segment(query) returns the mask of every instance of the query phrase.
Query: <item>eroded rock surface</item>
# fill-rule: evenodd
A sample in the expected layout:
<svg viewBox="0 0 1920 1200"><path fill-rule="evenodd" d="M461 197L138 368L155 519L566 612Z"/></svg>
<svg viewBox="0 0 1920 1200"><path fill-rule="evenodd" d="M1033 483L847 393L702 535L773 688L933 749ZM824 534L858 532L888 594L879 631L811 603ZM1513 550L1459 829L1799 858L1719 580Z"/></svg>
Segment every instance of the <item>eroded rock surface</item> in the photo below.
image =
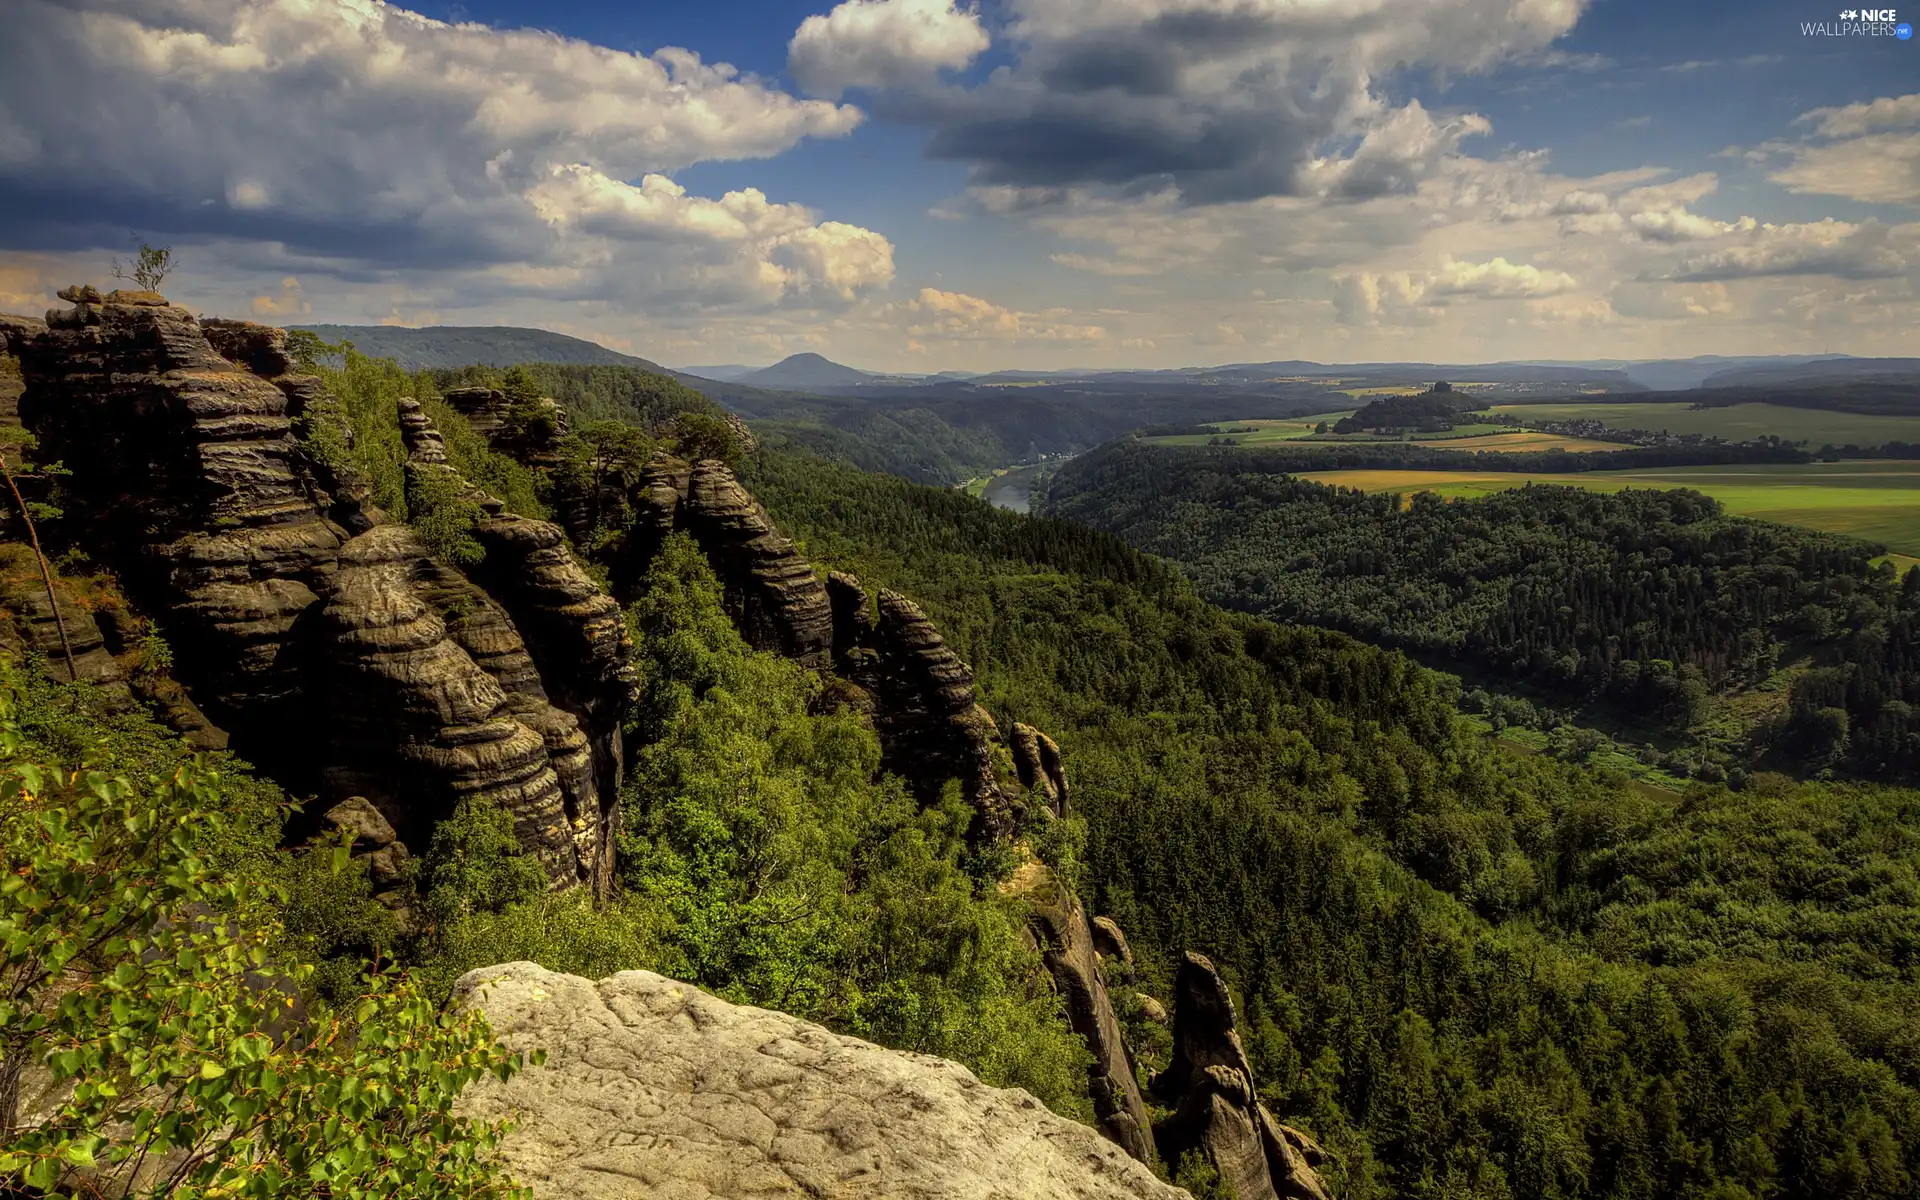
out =
<svg viewBox="0 0 1920 1200"><path fill-rule="evenodd" d="M1230 994L1208 958L1189 951L1177 971L1173 1027L1173 1056L1168 1068L1153 1080L1153 1091L1176 1109L1154 1129L1161 1153L1172 1163L1195 1149L1205 1155L1240 1200L1330 1200L1315 1167L1325 1160L1325 1151L1307 1135L1277 1122L1257 1097L1253 1073L1239 1037Z"/></svg>
<svg viewBox="0 0 1920 1200"><path fill-rule="evenodd" d="M448 461L443 437L416 401L402 400L400 417L410 476L443 472L465 491L484 513L473 532L485 555L470 571L488 586L481 590L458 571L434 562L416 570L416 582L426 585L440 612L457 642L512 696L509 708L516 720L540 734L559 785L579 867L599 891L610 885L613 867L611 830L623 767L620 724L637 686L625 624L617 603L576 562L558 525L509 513L502 502L462 479Z"/></svg>
<svg viewBox="0 0 1920 1200"><path fill-rule="evenodd" d="M1071 1026L1094 1055L1088 1069L1089 1092L1104 1134L1138 1160L1151 1164L1155 1155L1149 1119L1124 1036L1100 969L1094 930L1076 896L1059 885L1045 865L1033 861L1016 874L1007 891L1024 899L1030 908L1029 924L1047 970L1064 1001Z"/></svg>
<svg viewBox="0 0 1920 1200"><path fill-rule="evenodd" d="M828 666L832 643L831 609L825 586L790 541L779 534L763 508L745 491L726 464L708 459L692 466L685 505L685 522L722 579L727 603L749 644L799 661L802 665L818 668Z"/></svg>
<svg viewBox="0 0 1920 1200"><path fill-rule="evenodd" d="M448 633L446 624L414 586L416 567L428 556L409 528L386 524L354 538L341 553L338 579L320 617L327 636L331 750L327 757L326 778L335 794L362 795L416 845L461 799L477 795L511 814L519 842L538 857L554 887L580 882L583 875L560 783L542 733L518 718L505 690Z"/></svg>
<svg viewBox="0 0 1920 1200"><path fill-rule="evenodd" d="M1048 806L1056 816L1067 816L1069 787L1059 746L1046 734L1030 726L1017 722L1012 726L1010 739L1016 771L1022 786Z"/></svg>
<svg viewBox="0 0 1920 1200"><path fill-rule="evenodd" d="M20 415L40 439L42 456L62 460L71 472L67 523L88 547L113 565L141 605L159 614L202 705L257 755L312 716L301 704L308 647L296 628L315 611L346 532L325 515L329 505L298 472L287 397L280 388L220 355L193 314L150 292L99 293L91 288L69 288L60 293L73 307L48 312L47 330L17 346L26 384Z"/></svg>
<svg viewBox="0 0 1920 1200"><path fill-rule="evenodd" d="M1055 1115L1024 1091L990 1088L954 1062L880 1048L784 1014L726 1003L691 986L645 971L624 972L596 983L516 962L468 973L455 988L456 1003L485 1013L496 1035L514 1049L546 1048L546 1066L526 1070L504 1085L490 1078L465 1091L456 1110L473 1117L513 1117L518 1127L504 1139L503 1158L508 1170L543 1200L732 1200L785 1197L819 1200L1174 1200L1184 1196L1090 1129Z"/></svg>

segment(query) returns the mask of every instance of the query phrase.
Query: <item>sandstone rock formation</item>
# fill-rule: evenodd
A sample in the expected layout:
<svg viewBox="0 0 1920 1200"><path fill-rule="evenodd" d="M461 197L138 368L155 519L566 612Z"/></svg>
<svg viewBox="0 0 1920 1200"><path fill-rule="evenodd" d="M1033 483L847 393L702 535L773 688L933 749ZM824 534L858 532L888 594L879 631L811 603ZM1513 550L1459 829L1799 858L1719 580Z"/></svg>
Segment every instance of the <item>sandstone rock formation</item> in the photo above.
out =
<svg viewBox="0 0 1920 1200"><path fill-rule="evenodd" d="M279 388L219 355L194 316L153 293L69 288L60 293L73 307L49 312L46 332L23 341L17 350L26 382L20 416L39 437L43 455L66 463L69 531L116 570L138 604L162 617L196 697L257 761L274 764L286 730L307 722L302 681L310 648L295 627L316 609L346 531L329 519L308 482L298 475L286 395Z"/></svg>
<svg viewBox="0 0 1920 1200"><path fill-rule="evenodd" d="M692 467L685 506L685 523L706 553L724 585L727 603L749 644L796 660L805 666L817 668L828 666L833 632L827 590L790 541L780 535L763 508L747 493L724 463L707 459Z"/></svg>
<svg viewBox="0 0 1920 1200"><path fill-rule="evenodd" d="M1118 968L1130 972L1133 966L1133 955L1124 933L1115 921L1105 916L1093 918L1091 933L1096 951L1102 959L1109 960Z"/></svg>
<svg viewBox="0 0 1920 1200"><path fill-rule="evenodd" d="M239 320L211 319L202 322L202 328L213 348L223 357L275 385L287 398L287 411L296 434L307 433L315 423L332 423L335 435L349 447L354 433L317 377L306 373L286 349L286 330ZM389 519L373 502L370 486L351 465L302 453L298 463L317 485L316 499L330 503L329 515L349 533L357 533Z"/></svg>
<svg viewBox="0 0 1920 1200"><path fill-rule="evenodd" d="M473 531L485 554L472 571L488 588L475 587L461 572L437 563L415 571L415 579L452 598L436 605L463 647L513 697L509 706L518 722L540 733L559 784L581 871L602 892L612 882L612 830L623 765L620 724L637 686L624 620L618 606L575 561L558 526L508 513L503 503L460 478L447 459L443 437L415 400L401 401L400 416L410 478L422 472L447 473L478 504L483 515Z"/></svg>
<svg viewBox="0 0 1920 1200"><path fill-rule="evenodd" d="M415 567L428 556L407 526L384 524L354 538L340 554L338 578L319 618L327 636L330 753L326 757L326 780L332 793L364 796L417 845L430 835L431 825L467 796L482 797L512 815L517 838L539 859L555 887L576 883L583 877L571 819L542 733L518 719L503 687L448 635L446 624L414 587Z"/></svg>
<svg viewBox="0 0 1920 1200"><path fill-rule="evenodd" d="M989 1088L956 1063L874 1046L780 1013L729 1004L687 985L644 971L625 972L597 983L518 962L468 973L455 988L456 1003L485 1013L496 1035L514 1049L546 1048L547 1062L503 1084L489 1078L464 1092L456 1111L478 1118L511 1117L518 1123L501 1148L507 1169L543 1200L693 1200L789 1197L823 1200L1081 1200L1184 1197L1093 1131L1051 1113L1024 1091Z"/></svg>
<svg viewBox="0 0 1920 1200"><path fill-rule="evenodd" d="M330 809L323 815L323 841L335 841L345 834L350 840L351 861L367 873L373 889L373 898L394 911L405 922L410 919L411 892L406 886L411 855L405 843L399 841L395 829L365 797L353 796Z"/></svg>
<svg viewBox="0 0 1920 1200"><path fill-rule="evenodd" d="M1059 747L1049 736L1030 726L1016 722L1011 729L1011 743L1016 770L1022 786L1048 806L1056 816L1068 816L1069 787Z"/></svg>
<svg viewBox="0 0 1920 1200"><path fill-rule="evenodd" d="M1154 1148L1147 1110L1137 1083L1133 1064L1098 962L1095 934L1078 899L1039 862L1028 862L1008 883L1006 893L1020 896L1030 906L1029 927L1041 951L1043 962L1063 999L1072 1028L1085 1041L1093 1057L1088 1069L1089 1092L1103 1132L1132 1156L1146 1163L1154 1162Z"/></svg>
<svg viewBox="0 0 1920 1200"><path fill-rule="evenodd" d="M117 574L139 609L160 619L191 691L234 736L234 747L294 791L366 798L416 844L465 795L498 802L557 887L610 876L610 811L619 781L619 726L633 686L618 608L568 555L557 527L516 517L481 493L492 587L432 558L408 528L390 523L349 461L352 431L335 399L288 354L283 331L242 321L201 321L155 294L68 288L43 330L10 322L5 337L23 366L22 417L40 439L43 457L62 459L72 472L64 531ZM133 690L201 745L218 745L222 736L170 680L139 671ZM452 472L437 433L409 400L415 456L434 470ZM31 597L22 596L27 638L37 641ZM77 654L99 659L85 632Z"/></svg>
<svg viewBox="0 0 1920 1200"><path fill-rule="evenodd" d="M550 468L559 462L559 446L569 433L569 417L564 406L548 397L533 402L542 421L518 425L512 419L513 402L500 390L482 386L448 389L442 398L466 418L472 427L498 449L531 466Z"/></svg>
<svg viewBox="0 0 1920 1200"><path fill-rule="evenodd" d="M1250 1066L1237 1032L1232 999L1209 959L1189 951L1177 971L1172 1061L1153 1081L1153 1091L1175 1107L1175 1112L1154 1129L1161 1153L1172 1163L1191 1150L1203 1153L1240 1200L1328 1200L1328 1193L1314 1168L1325 1159L1325 1152L1308 1136L1276 1121L1258 1098Z"/></svg>

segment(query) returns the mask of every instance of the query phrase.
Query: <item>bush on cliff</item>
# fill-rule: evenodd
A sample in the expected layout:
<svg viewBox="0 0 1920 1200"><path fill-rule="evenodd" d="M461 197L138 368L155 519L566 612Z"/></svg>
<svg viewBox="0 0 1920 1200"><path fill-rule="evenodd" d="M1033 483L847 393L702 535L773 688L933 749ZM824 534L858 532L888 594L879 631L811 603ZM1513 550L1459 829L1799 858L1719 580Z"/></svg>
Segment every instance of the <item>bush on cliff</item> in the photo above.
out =
<svg viewBox="0 0 1920 1200"><path fill-rule="evenodd" d="M231 844L261 842L244 782L237 802L219 770L176 753L170 765L115 754L115 729L65 761L46 754L36 690L7 662L0 667L0 1010L0 1187L25 1187L37 1194L115 1194L273 1198L294 1194L466 1197L522 1195L485 1163L500 1129L452 1117L449 1107L463 1086L489 1073L510 1076L522 1061L493 1044L482 1021L440 1014L418 987L391 974L368 977L350 1006L301 1009L300 996L313 968L291 960L274 912L284 897L245 867L256 862ZM162 768L142 779L127 768Z"/></svg>

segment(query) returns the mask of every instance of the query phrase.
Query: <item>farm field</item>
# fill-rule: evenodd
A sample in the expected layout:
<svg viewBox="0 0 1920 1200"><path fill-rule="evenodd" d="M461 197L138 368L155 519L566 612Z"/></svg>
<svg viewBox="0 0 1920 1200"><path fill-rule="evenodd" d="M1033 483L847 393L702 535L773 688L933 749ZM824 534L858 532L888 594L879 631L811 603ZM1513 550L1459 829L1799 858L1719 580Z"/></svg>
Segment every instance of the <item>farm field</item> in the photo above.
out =
<svg viewBox="0 0 1920 1200"><path fill-rule="evenodd" d="M1449 498L1471 497L1539 482L1611 492L1627 488L1692 488L1720 500L1732 514L1878 541L1900 556L1920 557L1920 461L1871 460L1833 463L1743 465L1553 474L1496 472L1392 470L1346 470L1306 473L1303 478L1370 491L1433 492Z"/></svg>
<svg viewBox="0 0 1920 1200"><path fill-rule="evenodd" d="M1920 416L1894 417L1808 409L1759 403L1695 410L1689 404L1652 402L1608 404L1520 404L1495 406L1492 412L1518 420L1596 420L1614 429L1664 430L1675 435L1700 434L1740 441L1771 434L1792 442L1806 441L1816 449L1825 444L1871 446L1893 441L1920 442Z"/></svg>
<svg viewBox="0 0 1920 1200"><path fill-rule="evenodd" d="M1166 445L1206 445L1211 438L1227 434L1242 446L1255 446L1285 441L1347 445L1358 443L1392 442L1404 439L1385 435L1315 435L1314 428L1322 422L1330 425L1351 414L1351 410L1286 419L1256 419L1211 423L1218 433L1170 435L1148 438L1150 442ZM1448 449L1515 451L1535 451L1559 448L1574 452L1622 450L1623 445L1526 430L1499 423L1462 424L1444 433L1409 434L1411 440L1439 444ZM1253 431L1227 433L1247 428Z"/></svg>
<svg viewBox="0 0 1920 1200"><path fill-rule="evenodd" d="M1352 414L1356 410L1350 409L1307 415L1296 418L1231 420L1210 423L1214 430L1251 429L1249 433L1232 434L1241 445L1254 445L1298 439L1312 435L1315 426L1323 421L1330 425ZM1170 435L1148 438L1149 442L1168 445L1204 445L1219 433Z"/></svg>

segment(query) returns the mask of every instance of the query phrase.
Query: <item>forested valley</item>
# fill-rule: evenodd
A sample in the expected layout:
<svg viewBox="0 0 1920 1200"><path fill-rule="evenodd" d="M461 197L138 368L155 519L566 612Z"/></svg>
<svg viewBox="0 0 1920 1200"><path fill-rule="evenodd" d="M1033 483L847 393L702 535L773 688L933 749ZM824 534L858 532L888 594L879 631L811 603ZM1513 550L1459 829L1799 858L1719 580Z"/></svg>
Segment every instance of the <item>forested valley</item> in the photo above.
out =
<svg viewBox="0 0 1920 1200"><path fill-rule="evenodd" d="M484 485L502 511L537 519L570 504L565 490L611 479L628 489L659 452L726 461L809 562L915 599L974 673L987 711L1055 736L1073 781L1070 815L1028 814L1023 845L1085 904L1127 931L1134 963L1107 976L1142 1081L1167 1065L1174 1049L1158 1008L1186 951L1208 954L1231 988L1261 1101L1328 1147L1321 1174L1340 1199L1909 1197L1920 1179L1920 792L1755 772L1676 795L1634 788L1623 776L1508 751L1463 717L1455 688L1399 650L1214 603L1212 581L1082 522L1006 514L960 492L859 469L770 435L754 446L708 402L671 384L578 367L432 376L348 353L298 433L315 462L354 473L446 565L478 570L487 509L406 458L421 415L440 426L449 468ZM1024 1087L1060 1114L1092 1120L1085 1056L1005 890L1022 859L975 842L956 786L928 799L887 768L873 727L835 676L750 646L735 626L717 566L682 532L662 537L635 569L643 523L619 524L611 503L568 552L622 592L636 694L609 893L553 892L504 811L476 801L449 811L382 897L332 855L275 848L289 793L225 754L191 766L212 776L180 794L165 779L197 779L180 743L142 714L105 711L93 690L16 669L5 677L6 750L22 795L86 767L238 830L208 860L275 932L309 1012L347 1014L379 988L430 1013L465 969L522 958L590 977L642 967L890 1045L955 1058L992 1084ZM1828 620L1828 638L1913 606L1844 545L1768 542L1683 496L1666 500L1633 568L1698 585L1698 606L1674 617L1637 610L1606 687L1639 655L1671 654L1678 704L1693 676L1761 670L1759 643L1699 641L1721 602L1737 619ZM1470 552L1544 573L1514 578L1499 602L1430 591L1423 614L1513 611L1515 629L1614 578L1552 523L1557 512L1597 546L1626 535L1607 507L1544 506L1531 535ZM470 384L504 387L510 404L491 445L442 394ZM112 574L45 516L66 585L114 596ZM543 395L566 397L573 426L536 467L497 448L558 432ZM1331 492L1337 524L1363 531L1398 507ZM1093 518L1133 537L1151 501L1115 495ZM160 627L128 659L160 676L173 654ZM1180 536L1206 546L1197 503ZM1221 1195L1204 1173L1186 1172L1198 1195ZM1709 580L1745 594L1708 601Z"/></svg>
<svg viewBox="0 0 1920 1200"><path fill-rule="evenodd" d="M1210 600L1236 609L1343 629L1480 677L1524 683L1560 703L1600 702L1649 726L1683 732L1711 718L1716 695L1773 682L1781 701L1730 749L1733 770L1774 762L1799 772L1897 779L1920 773L1920 575L1871 561L1885 549L1849 538L1726 516L1715 501L1692 491L1630 490L1611 495L1537 484L1457 503L1432 495L1368 494L1296 478L1258 452L1178 451L1128 441L1077 460L1050 485L1049 512L1113 532L1182 564Z"/></svg>

